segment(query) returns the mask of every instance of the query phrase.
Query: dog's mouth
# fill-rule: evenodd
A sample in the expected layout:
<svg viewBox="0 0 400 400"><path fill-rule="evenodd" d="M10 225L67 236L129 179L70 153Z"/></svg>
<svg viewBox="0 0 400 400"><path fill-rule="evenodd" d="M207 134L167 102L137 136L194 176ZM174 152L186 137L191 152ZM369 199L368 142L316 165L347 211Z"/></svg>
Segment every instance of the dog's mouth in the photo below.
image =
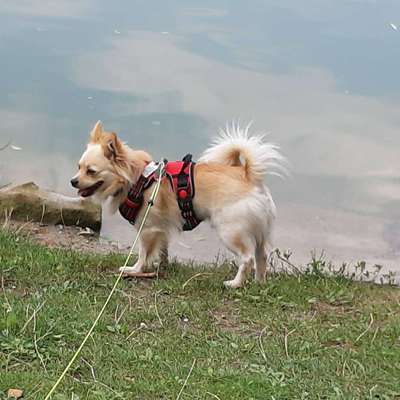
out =
<svg viewBox="0 0 400 400"><path fill-rule="evenodd" d="M94 194L96 191L98 189L103 185L104 181L100 180L93 185L87 188L81 189L79 189L78 194L79 195L82 197L88 197Z"/></svg>

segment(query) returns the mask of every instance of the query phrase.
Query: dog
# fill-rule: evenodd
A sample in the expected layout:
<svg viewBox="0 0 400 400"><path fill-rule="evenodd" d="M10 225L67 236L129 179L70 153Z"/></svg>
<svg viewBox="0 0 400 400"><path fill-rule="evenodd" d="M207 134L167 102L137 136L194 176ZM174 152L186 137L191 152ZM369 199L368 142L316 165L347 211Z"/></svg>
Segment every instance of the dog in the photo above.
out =
<svg viewBox="0 0 400 400"><path fill-rule="evenodd" d="M254 270L254 277L257 282L265 282L268 264L268 251L271 245L271 236L276 212L276 208L269 190L264 182L267 173L277 173L282 175L286 173L285 160L276 145L264 141L264 136L249 135L249 126L243 129L234 124L221 131L219 136L203 154L195 166L193 175L196 192L193 198L193 208L199 220L208 220L226 247L239 258L239 267L234 279L223 282L227 288L238 288L243 286L250 272ZM139 180L146 168L153 160L150 154L145 151L133 149L121 141L115 133L103 131L102 123L98 120L90 134L90 140L79 162L79 171L71 180L72 186L78 189L78 194L83 197L93 196L102 202L109 200L112 212L116 212L127 197L131 187ZM152 267L155 261L166 261L169 240L172 232L182 230L183 219L176 195L167 179L163 179L158 196L148 217L140 238L138 260L134 266L125 268L124 272L141 273ZM148 202L152 189L143 192L144 203ZM145 206L138 213L138 222L143 218Z"/></svg>

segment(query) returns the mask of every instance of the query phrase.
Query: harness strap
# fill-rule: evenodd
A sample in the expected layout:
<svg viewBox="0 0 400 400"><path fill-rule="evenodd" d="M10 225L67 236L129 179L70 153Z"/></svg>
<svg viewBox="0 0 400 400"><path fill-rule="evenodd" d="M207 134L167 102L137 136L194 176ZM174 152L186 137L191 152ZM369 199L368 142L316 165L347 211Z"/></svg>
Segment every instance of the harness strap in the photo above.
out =
<svg viewBox="0 0 400 400"><path fill-rule="evenodd" d="M193 205L193 198L195 194L194 173L193 173L195 164L192 160L192 155L188 154L183 158L182 162L166 162L165 172L170 182L172 189L176 194L178 205L184 220L183 230L188 231L193 229L201 223L201 220L197 218ZM150 163L135 185L129 190L127 197L124 202L119 207L120 214L132 224L134 224L143 204L144 191L153 184L156 179L155 174L157 164Z"/></svg>
<svg viewBox="0 0 400 400"><path fill-rule="evenodd" d="M140 210L143 204L144 190L152 184L154 180L154 174L147 178L144 176L142 174L136 184L132 186L132 187L128 193L127 197L124 202L120 205L119 210L121 215L133 225Z"/></svg>
<svg viewBox="0 0 400 400"><path fill-rule="evenodd" d="M180 171L177 176L177 185L176 192L178 205L180 209L182 217L185 221L183 228L184 231L188 231L192 230L200 224L201 220L198 219L194 210L193 204L193 200L195 193L195 189L193 176L193 172L195 164L192 160L192 154L187 154L183 159L182 167Z"/></svg>

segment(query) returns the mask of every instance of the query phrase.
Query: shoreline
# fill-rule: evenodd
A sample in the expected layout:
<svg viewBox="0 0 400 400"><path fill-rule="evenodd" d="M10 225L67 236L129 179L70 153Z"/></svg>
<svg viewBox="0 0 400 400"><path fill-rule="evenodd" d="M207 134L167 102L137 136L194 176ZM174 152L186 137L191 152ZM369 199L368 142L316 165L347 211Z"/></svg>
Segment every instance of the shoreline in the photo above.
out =
<svg viewBox="0 0 400 400"><path fill-rule="evenodd" d="M112 240L89 229L85 229L75 226L49 225L36 222L28 222L10 221L1 228L25 235L34 242L51 249L56 248L98 255L119 254L127 254L131 244L126 241ZM227 262L231 262L234 258L221 244L215 234L207 224L203 224L194 232L187 232L173 237L170 249L170 260L178 263L202 266L213 265L221 265ZM315 251L316 260L335 271L339 270L342 265L346 264L345 272L349 278L353 273L356 280L372 281L379 284L390 284L400 286L400 272L396 269L391 269L391 265L382 265L377 263L359 260L338 261L330 257L329 253L322 250L319 252ZM275 272L290 269L303 272L312 264L313 258L311 249L308 257L295 251L283 248L279 250L282 255L286 252L291 254L289 262L285 262L273 253L271 269ZM277 231L278 240L282 232L282 228ZM128 226L130 232L134 235L134 229ZM126 232L122 232L125 238L129 236Z"/></svg>

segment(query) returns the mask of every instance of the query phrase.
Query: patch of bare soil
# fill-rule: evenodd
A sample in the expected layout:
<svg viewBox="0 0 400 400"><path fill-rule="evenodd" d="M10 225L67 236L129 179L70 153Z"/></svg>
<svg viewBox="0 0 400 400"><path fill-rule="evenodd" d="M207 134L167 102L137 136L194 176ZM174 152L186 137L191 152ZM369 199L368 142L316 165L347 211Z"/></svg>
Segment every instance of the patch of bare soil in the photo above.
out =
<svg viewBox="0 0 400 400"><path fill-rule="evenodd" d="M249 321L245 321L241 318L240 313L239 305L235 301L225 300L223 304L219 307L209 312L214 320L215 325L223 330L249 336L259 332L261 328L255 324L253 324Z"/></svg>
<svg viewBox="0 0 400 400"><path fill-rule="evenodd" d="M30 238L36 242L47 247L56 248L72 249L77 251L104 254L120 252L128 252L128 246L121 246L119 243L108 240L100 236L88 228L84 229L76 226L50 225L41 224L36 222L28 222L24 223L15 221L9 221L5 228L22 234Z"/></svg>

